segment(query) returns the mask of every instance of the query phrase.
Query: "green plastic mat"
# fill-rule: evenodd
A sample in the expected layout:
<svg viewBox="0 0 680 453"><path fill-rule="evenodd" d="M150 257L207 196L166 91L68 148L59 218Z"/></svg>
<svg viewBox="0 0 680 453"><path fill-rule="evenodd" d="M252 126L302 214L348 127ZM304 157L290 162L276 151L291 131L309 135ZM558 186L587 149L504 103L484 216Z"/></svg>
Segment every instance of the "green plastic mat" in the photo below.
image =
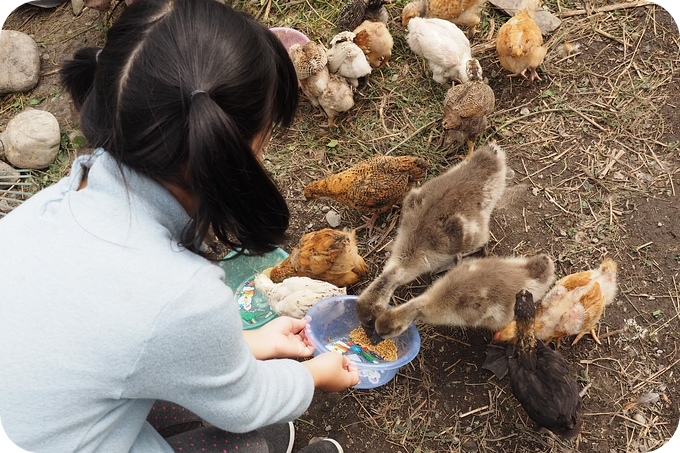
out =
<svg viewBox="0 0 680 453"><path fill-rule="evenodd" d="M225 270L225 280L227 284L234 292L239 305L243 329L248 330L260 327L277 316L265 299L254 287L253 281L256 276L265 269L273 266L284 260L289 254L282 249L278 248L269 254L261 256L248 256L242 255L234 259L221 261L219 265ZM236 252L230 252L225 258L233 257Z"/></svg>

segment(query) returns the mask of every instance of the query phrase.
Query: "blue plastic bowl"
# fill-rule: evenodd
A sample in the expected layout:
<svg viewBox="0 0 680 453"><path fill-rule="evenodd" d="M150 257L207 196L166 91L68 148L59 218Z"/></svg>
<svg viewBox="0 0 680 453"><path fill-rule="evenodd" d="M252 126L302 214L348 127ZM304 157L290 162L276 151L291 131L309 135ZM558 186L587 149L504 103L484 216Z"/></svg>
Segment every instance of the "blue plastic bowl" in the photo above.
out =
<svg viewBox="0 0 680 453"><path fill-rule="evenodd" d="M329 339L334 340L344 337L348 337L350 332L360 325L356 315L355 306L358 296L352 295L330 297L320 301L311 307L306 315L311 318L306 327L306 334L315 348L315 355L329 351ZM364 362L356 362L360 376L360 382L353 388L366 389L382 386L394 378L400 367L412 361L418 353L420 348L420 336L415 326L411 324L403 334L393 340L397 347L398 357L397 361L376 363Z"/></svg>

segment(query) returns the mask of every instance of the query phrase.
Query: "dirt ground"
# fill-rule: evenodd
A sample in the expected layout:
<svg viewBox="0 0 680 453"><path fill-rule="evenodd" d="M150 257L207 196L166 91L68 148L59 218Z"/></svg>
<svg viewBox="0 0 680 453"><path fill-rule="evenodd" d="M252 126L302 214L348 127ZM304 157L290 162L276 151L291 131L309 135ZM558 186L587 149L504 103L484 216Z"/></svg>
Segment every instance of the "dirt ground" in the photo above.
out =
<svg viewBox="0 0 680 453"><path fill-rule="evenodd" d="M680 411L680 238L680 113L680 53L678 27L668 13L656 5L638 7L601 0L551 0L543 3L564 22L546 38L549 54L538 72L543 80L532 83L521 78L509 78L498 62L493 43L498 29L508 16L488 5L484 9L480 33L470 41L496 97L496 109L481 143L493 140L505 149L515 175L492 218L490 253L498 256L549 253L555 261L558 277L596 267L606 255L619 262L619 293L599 323L600 346L588 336L572 347L568 341L560 348L581 388L581 434L571 441L560 440L537 428L511 394L509 384L481 368L492 332L418 324L423 346L418 356L385 386L370 390L351 390L333 394L318 392L309 410L296 421L299 448L317 435L336 437L348 452L505 452L514 451L647 452L663 446L677 430ZM293 214L288 249L303 233L326 227L325 212L334 208L341 216L341 227L352 228L364 223L358 212L329 200L306 202L301 191L307 183L377 153L422 155L428 159L432 176L458 162L461 156L442 143L441 104L446 89L432 81L425 64L407 48L399 13L406 1L396 0L387 6L396 47L389 66L372 72L368 86L356 94L356 107L339 119L339 128L327 129L324 115L304 100L293 128L275 134L266 154L266 164L287 196ZM48 10L22 5L6 21L4 27L32 34L43 54L41 82L32 92L0 97L0 132L19 111L31 107L50 111L58 118L63 136L60 160L46 172L35 173L40 185L53 182L68 171L68 162L78 153L89 151L78 131L78 119L56 78L57 65L81 46L102 45L110 20L126 6L121 2L107 13L87 10L75 18L68 4ZM327 44L342 2L301 0L286 2L266 0L231 2L269 25L292 26ZM371 266L370 276L348 291L357 295L380 272L400 213L397 209L381 218L373 235L358 231L359 249ZM426 277L396 291L395 304L421 293L435 277ZM565 53L564 43L579 44L572 53Z"/></svg>

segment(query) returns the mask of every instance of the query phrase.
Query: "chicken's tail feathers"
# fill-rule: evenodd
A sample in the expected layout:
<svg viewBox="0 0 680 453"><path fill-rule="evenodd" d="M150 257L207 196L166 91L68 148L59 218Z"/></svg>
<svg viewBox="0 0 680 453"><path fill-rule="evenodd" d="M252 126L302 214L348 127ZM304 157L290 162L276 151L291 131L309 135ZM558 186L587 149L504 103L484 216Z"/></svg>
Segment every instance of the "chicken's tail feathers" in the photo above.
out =
<svg viewBox="0 0 680 453"><path fill-rule="evenodd" d="M290 263L289 257L280 263L271 268L270 268L268 276L274 283L280 283L286 278L294 275L295 273Z"/></svg>
<svg viewBox="0 0 680 453"><path fill-rule="evenodd" d="M608 257L603 260L603 261L600 266L603 272L607 272L616 273L618 269L618 265L615 261Z"/></svg>
<svg viewBox="0 0 680 453"><path fill-rule="evenodd" d="M531 17L537 11L541 6L542 0L522 0L518 7L518 11L527 11Z"/></svg>
<svg viewBox="0 0 680 453"><path fill-rule="evenodd" d="M514 343L516 340L516 323L517 322L513 321L502 329L494 333L493 338L493 342L504 343Z"/></svg>

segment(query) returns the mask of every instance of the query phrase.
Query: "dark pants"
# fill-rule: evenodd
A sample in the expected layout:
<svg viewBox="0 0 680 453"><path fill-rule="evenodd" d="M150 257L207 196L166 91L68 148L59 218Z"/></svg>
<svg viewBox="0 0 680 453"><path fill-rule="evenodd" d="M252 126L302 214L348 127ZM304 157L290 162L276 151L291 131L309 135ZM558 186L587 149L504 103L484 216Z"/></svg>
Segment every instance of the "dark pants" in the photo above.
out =
<svg viewBox="0 0 680 453"><path fill-rule="evenodd" d="M222 453L230 453L234 451L242 453L266 453L270 451L266 441L262 435L256 431L243 434L230 433L210 425L195 414L176 404L163 401L157 401L152 408L148 416L147 420L171 446L175 452L188 453L194 452L209 453L217 452Z"/></svg>

